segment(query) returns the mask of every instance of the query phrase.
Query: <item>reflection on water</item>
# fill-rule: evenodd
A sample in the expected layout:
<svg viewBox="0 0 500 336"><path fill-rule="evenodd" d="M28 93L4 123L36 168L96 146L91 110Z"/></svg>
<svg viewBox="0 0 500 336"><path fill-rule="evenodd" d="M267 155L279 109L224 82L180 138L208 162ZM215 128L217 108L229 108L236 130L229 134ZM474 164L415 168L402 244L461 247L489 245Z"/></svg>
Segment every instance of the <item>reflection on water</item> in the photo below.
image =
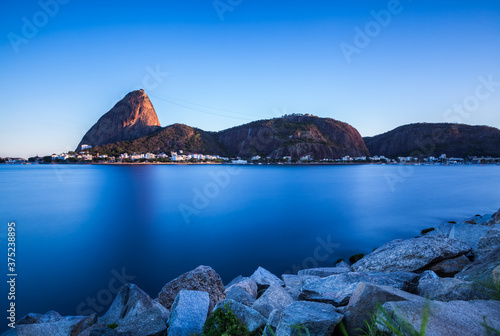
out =
<svg viewBox="0 0 500 336"><path fill-rule="evenodd" d="M220 273L226 283L239 274L248 275L260 265L278 274L303 267L332 265L338 258L345 258L355 253L370 251L388 240L415 236L420 230L446 220L459 219L481 213L492 213L500 207L500 170L498 166L416 167L411 175L392 188L386 176L398 173L398 166L345 166L305 167L261 166L255 167L201 166L4 166L0 167L0 212L2 223L17 221L18 315L52 309L64 314L76 314L77 307L89 299L102 297L94 309L101 314L109 300L105 297L111 282L122 269L134 282L154 297L166 282L201 264L210 265Z"/></svg>

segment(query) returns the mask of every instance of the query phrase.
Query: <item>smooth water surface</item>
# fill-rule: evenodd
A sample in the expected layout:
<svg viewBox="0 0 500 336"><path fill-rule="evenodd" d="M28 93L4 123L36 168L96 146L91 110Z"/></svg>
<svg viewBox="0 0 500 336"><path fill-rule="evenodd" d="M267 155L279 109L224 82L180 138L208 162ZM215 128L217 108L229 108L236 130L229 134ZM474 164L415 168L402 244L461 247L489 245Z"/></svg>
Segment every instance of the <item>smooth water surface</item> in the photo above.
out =
<svg viewBox="0 0 500 336"><path fill-rule="evenodd" d="M29 312L42 313L52 309L66 315L105 311L121 281L132 281L154 298L165 283L201 264L213 266L226 283L239 274L248 276L260 265L278 274L316 266L331 266L339 258L346 258L355 253L368 252L392 239L413 237L423 229L450 220L458 220L478 214L493 213L500 207L500 166L415 166L411 167L370 165L350 166L292 166L158 165L127 166L85 165L0 165L0 205L2 249L6 252L7 223L15 220L17 227L17 318ZM7 308L7 287L3 281L4 303Z"/></svg>

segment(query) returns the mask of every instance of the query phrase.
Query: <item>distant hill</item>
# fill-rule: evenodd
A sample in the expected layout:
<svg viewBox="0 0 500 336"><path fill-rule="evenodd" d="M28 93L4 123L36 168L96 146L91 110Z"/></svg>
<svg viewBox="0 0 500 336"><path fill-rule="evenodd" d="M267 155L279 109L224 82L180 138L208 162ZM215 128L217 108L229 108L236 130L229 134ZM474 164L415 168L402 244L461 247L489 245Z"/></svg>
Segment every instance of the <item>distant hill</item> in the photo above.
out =
<svg viewBox="0 0 500 336"><path fill-rule="evenodd" d="M364 140L371 155L383 155L393 158L401 156L438 156L445 153L448 157L487 156L500 157L500 130L496 128L485 126L473 126L462 124L438 123L418 123L416 124L404 125L386 133L372 137L365 137Z"/></svg>
<svg viewBox="0 0 500 336"><path fill-rule="evenodd" d="M336 158L348 155L355 156L368 155L368 151L359 133L350 125L331 119L308 116L288 116L269 120L262 120L218 132L208 132L182 124L175 124L161 129L138 139L93 147L92 152L116 156L122 153L140 153L149 152L156 153L183 150L189 153L201 153L233 157L249 158L256 155L275 158L286 156L297 158L308 155L314 158Z"/></svg>
<svg viewBox="0 0 500 336"><path fill-rule="evenodd" d="M368 151L358 131L353 127L345 123L329 118L323 118L307 115L292 115L279 118L257 121L225 130L215 134L218 142L223 149L231 156L250 157L256 155L274 158L289 156L297 158L307 155L317 159L328 158L339 158L346 155L355 156L369 155Z"/></svg>
<svg viewBox="0 0 500 336"><path fill-rule="evenodd" d="M76 148L78 152L82 145L98 146L128 140L133 140L149 134L160 128L160 123L153 106L148 97L143 90L137 90L129 93L108 112L101 117L84 136Z"/></svg>
<svg viewBox="0 0 500 336"><path fill-rule="evenodd" d="M199 153L217 155L227 155L217 142L213 133L208 132L182 124L175 124L160 129L146 136L133 140L119 142L91 148L93 153L107 154L108 155L117 156L123 153L144 153L148 152L155 153L159 153L164 152L170 155L170 151L176 151L183 150L188 153Z"/></svg>

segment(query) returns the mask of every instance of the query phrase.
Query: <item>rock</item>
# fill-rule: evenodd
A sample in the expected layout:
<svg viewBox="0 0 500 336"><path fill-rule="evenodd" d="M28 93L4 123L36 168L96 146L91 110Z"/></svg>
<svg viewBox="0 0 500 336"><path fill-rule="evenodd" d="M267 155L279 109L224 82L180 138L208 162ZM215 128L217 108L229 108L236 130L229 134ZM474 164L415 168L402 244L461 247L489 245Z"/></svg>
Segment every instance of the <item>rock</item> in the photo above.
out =
<svg viewBox="0 0 500 336"><path fill-rule="evenodd" d="M63 318L60 314L55 311L51 310L44 314L40 314L32 313L28 314L17 321L17 325L28 324L50 323L62 320Z"/></svg>
<svg viewBox="0 0 500 336"><path fill-rule="evenodd" d="M275 275L265 269L261 267L257 267L259 268L249 277L251 278L255 281L258 287L259 291L268 287L274 284L279 284L277 285L284 286L284 282Z"/></svg>
<svg viewBox="0 0 500 336"><path fill-rule="evenodd" d="M269 317L271 312L275 309L282 311L282 310L294 301L281 285L275 283L268 288L264 293L251 307L262 314L265 318Z"/></svg>
<svg viewBox="0 0 500 336"><path fill-rule="evenodd" d="M455 278L470 281L481 284L487 286L491 286L494 282L493 272L496 267L500 266L500 247L497 247L488 254L476 260L459 273L455 275Z"/></svg>
<svg viewBox="0 0 500 336"><path fill-rule="evenodd" d="M380 286L364 282L360 282L356 287L352 294L345 312L345 318L344 320L346 329L349 336L360 335L366 335L358 329L366 330L366 325L365 321L370 321L375 311L377 303L382 304L389 301L426 301L423 298L388 286Z"/></svg>
<svg viewBox="0 0 500 336"><path fill-rule="evenodd" d="M440 277L452 277L463 269L472 262L464 255L455 258L449 259L444 260L434 264L427 267L428 269L433 271Z"/></svg>
<svg viewBox="0 0 500 336"><path fill-rule="evenodd" d="M254 279L248 277L244 277L238 276L240 277L235 278L231 283L226 286L225 292L227 293L231 288L236 287L234 286L240 287L253 297L255 299L257 298L258 290L257 284Z"/></svg>
<svg viewBox="0 0 500 336"><path fill-rule="evenodd" d="M84 136L75 151L80 151L83 145L97 146L129 140L133 140L150 134L160 128L159 120L155 111L148 97L143 90L138 90L129 93L108 112L101 117Z"/></svg>
<svg viewBox="0 0 500 336"><path fill-rule="evenodd" d="M472 282L462 280L453 278L438 278L434 279L421 280L417 289L417 294L428 299L447 302L449 301L462 300L466 301L482 299L489 299L494 296L495 292L490 289L481 286Z"/></svg>
<svg viewBox="0 0 500 336"><path fill-rule="evenodd" d="M89 327L93 323L97 323L97 317L95 313L90 316L62 316L54 311L50 311L45 314L29 314L20 319L17 324L15 329L11 329L1 335L4 336L12 336L16 335L23 336L76 336Z"/></svg>
<svg viewBox="0 0 500 336"><path fill-rule="evenodd" d="M316 268L301 270L298 273L298 275L309 275L323 277L329 277L327 276L338 274L350 272L352 271L351 267L325 267L323 268Z"/></svg>
<svg viewBox="0 0 500 336"><path fill-rule="evenodd" d="M429 307L430 311L426 335L429 336L437 335L442 336L482 336L486 335L486 328L482 325L484 316L488 326L500 331L500 301L492 301L476 300L474 301L455 301L447 302L431 301ZM420 330L422 316L426 303L415 301L402 301L398 302L388 302L383 305L383 308L394 317L396 315L408 322L414 330Z"/></svg>
<svg viewBox="0 0 500 336"><path fill-rule="evenodd" d="M394 240L384 245L351 266L356 272L387 272L404 271L411 272L420 270L429 265L443 260L456 257L468 253L471 248L466 244L460 241L447 238L428 236L403 240Z"/></svg>
<svg viewBox="0 0 500 336"><path fill-rule="evenodd" d="M172 310L168 322L168 330L167 334L170 336L188 336L201 334L206 319L209 312L210 300L209 294L204 291L181 290L176 297L172 306Z"/></svg>
<svg viewBox="0 0 500 336"><path fill-rule="evenodd" d="M285 285L285 289L290 296L291 296L294 301L297 301L301 290L302 278L300 275L287 274L283 274L282 277L284 281Z"/></svg>
<svg viewBox="0 0 500 336"><path fill-rule="evenodd" d="M226 299L230 299L250 307L256 300L256 298L251 295L245 290L241 287L237 286L231 286L226 292Z"/></svg>
<svg viewBox="0 0 500 336"><path fill-rule="evenodd" d="M336 325L343 319L343 315L336 312L334 307L327 304L312 302L304 302L298 301L291 304L283 310L276 332L276 336L304 335L305 334L304 330L298 331L294 326L299 326L307 328L310 336L317 336L332 335Z"/></svg>
<svg viewBox="0 0 500 336"><path fill-rule="evenodd" d="M488 230L487 234L480 239L478 243L478 248L474 251L474 255L476 259L489 253L496 248L500 246L500 230L495 228L493 229Z"/></svg>
<svg viewBox="0 0 500 336"><path fill-rule="evenodd" d="M343 260L339 261L335 266L335 267L348 268L351 270L349 271L353 271L350 265Z"/></svg>
<svg viewBox="0 0 500 336"><path fill-rule="evenodd" d="M350 258L349 256L349 261L352 265L353 264L360 260L364 257L364 254L358 254L354 255L353 254Z"/></svg>
<svg viewBox="0 0 500 336"><path fill-rule="evenodd" d="M488 224L491 225L496 224L500 224L500 210L498 211L492 215L492 217Z"/></svg>
<svg viewBox="0 0 500 336"><path fill-rule="evenodd" d="M431 227L432 228L429 228L421 230L421 234L424 235L425 235L433 231L435 231L435 228Z"/></svg>
<svg viewBox="0 0 500 336"><path fill-rule="evenodd" d="M276 334L276 330L280 321L282 312L278 309L274 309L271 313L269 317L265 328L264 329L262 336L275 336Z"/></svg>
<svg viewBox="0 0 500 336"><path fill-rule="evenodd" d="M423 272L420 275L419 281L421 281L427 279L432 279L439 278L439 277L434 271L428 270Z"/></svg>
<svg viewBox="0 0 500 336"><path fill-rule="evenodd" d="M158 303L150 298L147 294L134 284L127 284L121 287L110 307L103 317L99 319L99 322L107 324L111 324L115 323L120 327L132 321L137 320L139 316L149 311L154 311L153 316L160 316L163 321L167 321L169 314L168 310Z"/></svg>
<svg viewBox="0 0 500 336"><path fill-rule="evenodd" d="M338 306L343 306L348 304L349 300L359 282L365 282L385 286L389 286L406 291L412 291L416 289L419 276L415 273L405 272L379 273L366 273L350 272L331 276L326 278L312 279L305 280L302 285L302 290L299 299L301 300L328 303Z"/></svg>
<svg viewBox="0 0 500 336"><path fill-rule="evenodd" d="M466 223L460 223L454 224L447 223L439 225L436 230L428 234L428 236L435 236L459 240L466 243L468 245L474 250L478 249L478 244L481 238L486 235L489 230L493 228L496 229L500 229L500 225L486 226L488 225L474 225Z"/></svg>
<svg viewBox="0 0 500 336"><path fill-rule="evenodd" d="M119 333L117 330L108 328L106 327L99 327L101 328L96 328L91 331L88 335L91 336L136 336L130 333Z"/></svg>
<svg viewBox="0 0 500 336"><path fill-rule="evenodd" d="M265 317L261 314L255 310L246 306L235 301L230 299L225 300L220 302L216 305L215 309L221 308L221 309L225 310L226 306L237 316L239 320L247 326L250 332L256 331L260 329L263 330L266 325L267 321Z"/></svg>
<svg viewBox="0 0 500 336"><path fill-rule="evenodd" d="M166 284L160 292L156 300L169 310L171 307L178 293L182 290L204 291L208 293L210 298L210 311L212 311L214 306L219 302L225 299L224 288L221 278L211 267L205 266L198 266L196 269L186 273Z"/></svg>

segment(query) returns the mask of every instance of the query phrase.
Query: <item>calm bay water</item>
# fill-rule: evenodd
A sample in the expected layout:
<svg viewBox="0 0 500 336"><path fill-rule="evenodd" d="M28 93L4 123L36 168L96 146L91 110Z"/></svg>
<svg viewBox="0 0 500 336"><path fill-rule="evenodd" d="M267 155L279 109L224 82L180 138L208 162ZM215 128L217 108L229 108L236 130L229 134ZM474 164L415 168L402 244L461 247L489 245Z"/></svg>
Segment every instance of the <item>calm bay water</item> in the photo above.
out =
<svg viewBox="0 0 500 336"><path fill-rule="evenodd" d="M7 223L15 220L17 227L17 317L30 312L42 313L52 309L66 315L96 311L102 314L111 301L109 294L119 286L124 272L128 281L135 283L154 298L164 284L181 274L203 264L212 266L226 283L239 274L249 275L260 265L277 274L305 267L333 265L338 258L347 258L354 253L367 252L392 239L414 237L421 230L449 220L458 220L478 214L493 213L500 207L500 166L415 166L411 168L398 166L253 166L243 167L194 165L190 166L90 166L70 165L0 166L0 214L3 225L0 234L2 249L6 252ZM7 307L7 289L5 281L2 285L3 307Z"/></svg>

